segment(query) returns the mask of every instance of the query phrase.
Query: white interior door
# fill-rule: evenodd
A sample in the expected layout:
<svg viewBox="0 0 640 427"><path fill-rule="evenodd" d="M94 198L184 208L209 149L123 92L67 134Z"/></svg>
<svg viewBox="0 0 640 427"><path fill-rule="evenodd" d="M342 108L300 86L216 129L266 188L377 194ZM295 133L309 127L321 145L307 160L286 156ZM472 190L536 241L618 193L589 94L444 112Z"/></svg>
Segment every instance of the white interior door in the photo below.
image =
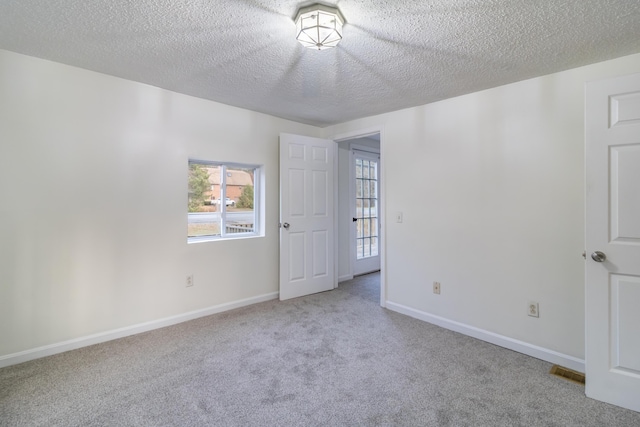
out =
<svg viewBox="0 0 640 427"><path fill-rule="evenodd" d="M280 134L280 299L283 300L333 289L335 285L333 248L334 244L334 202L333 191L334 141L288 134Z"/></svg>
<svg viewBox="0 0 640 427"><path fill-rule="evenodd" d="M634 75L588 83L586 94L586 308L586 394L590 397L640 412L640 74Z"/></svg>
<svg viewBox="0 0 640 427"><path fill-rule="evenodd" d="M379 154L357 150L353 150L352 163L353 178L352 183L352 190L353 216L352 229L353 275L359 275L380 270L380 239L379 204L379 170L380 158Z"/></svg>

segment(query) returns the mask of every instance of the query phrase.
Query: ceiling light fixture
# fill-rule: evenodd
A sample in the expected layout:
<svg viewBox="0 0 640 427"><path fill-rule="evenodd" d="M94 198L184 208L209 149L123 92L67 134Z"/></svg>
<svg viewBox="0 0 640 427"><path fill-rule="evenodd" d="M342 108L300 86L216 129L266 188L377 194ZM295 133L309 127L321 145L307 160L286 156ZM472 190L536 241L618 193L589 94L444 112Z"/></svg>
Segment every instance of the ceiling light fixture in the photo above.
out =
<svg viewBox="0 0 640 427"><path fill-rule="evenodd" d="M334 47L339 43L342 38L342 28L345 21L339 10L336 8L318 4L299 9L295 19L296 27L296 39L304 46L308 48L320 50Z"/></svg>

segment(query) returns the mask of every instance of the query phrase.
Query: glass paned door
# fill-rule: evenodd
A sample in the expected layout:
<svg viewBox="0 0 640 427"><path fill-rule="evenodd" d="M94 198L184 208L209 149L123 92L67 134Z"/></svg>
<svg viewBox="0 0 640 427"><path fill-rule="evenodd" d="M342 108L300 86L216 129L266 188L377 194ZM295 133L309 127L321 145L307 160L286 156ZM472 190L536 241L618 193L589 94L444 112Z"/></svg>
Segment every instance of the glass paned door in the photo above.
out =
<svg viewBox="0 0 640 427"><path fill-rule="evenodd" d="M354 151L355 155L355 211L354 220L356 227L355 237L356 257L356 265L354 269L354 274L361 274L379 269L379 227L378 196L379 158L377 154Z"/></svg>

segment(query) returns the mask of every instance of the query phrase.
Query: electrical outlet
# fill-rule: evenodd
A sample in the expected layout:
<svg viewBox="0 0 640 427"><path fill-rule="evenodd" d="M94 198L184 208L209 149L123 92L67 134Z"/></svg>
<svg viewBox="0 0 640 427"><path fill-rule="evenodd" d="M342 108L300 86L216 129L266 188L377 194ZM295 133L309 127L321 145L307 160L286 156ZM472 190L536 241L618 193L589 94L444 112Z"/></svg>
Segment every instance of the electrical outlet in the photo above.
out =
<svg viewBox="0 0 640 427"><path fill-rule="evenodd" d="M528 305L528 316L538 318L539 316L539 304L536 302L529 302Z"/></svg>
<svg viewBox="0 0 640 427"><path fill-rule="evenodd" d="M192 287L194 284L194 280L193 275L188 275L186 279L186 287Z"/></svg>
<svg viewBox="0 0 640 427"><path fill-rule="evenodd" d="M433 293L436 294L440 294L441 292L441 286L440 282L433 282Z"/></svg>

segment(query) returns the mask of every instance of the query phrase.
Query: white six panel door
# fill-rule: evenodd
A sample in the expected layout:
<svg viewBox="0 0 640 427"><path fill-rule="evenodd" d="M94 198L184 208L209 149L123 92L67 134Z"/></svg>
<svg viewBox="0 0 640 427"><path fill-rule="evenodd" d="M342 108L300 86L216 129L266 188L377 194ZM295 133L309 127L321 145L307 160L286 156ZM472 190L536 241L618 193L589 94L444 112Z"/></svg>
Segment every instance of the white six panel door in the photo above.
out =
<svg viewBox="0 0 640 427"><path fill-rule="evenodd" d="M334 269L333 246L334 236L333 185L334 141L288 134L280 134L280 299L284 300L314 293L330 290L334 288Z"/></svg>
<svg viewBox="0 0 640 427"><path fill-rule="evenodd" d="M586 288L586 358L586 396L635 410L640 412L640 74L588 83L586 96Z"/></svg>

